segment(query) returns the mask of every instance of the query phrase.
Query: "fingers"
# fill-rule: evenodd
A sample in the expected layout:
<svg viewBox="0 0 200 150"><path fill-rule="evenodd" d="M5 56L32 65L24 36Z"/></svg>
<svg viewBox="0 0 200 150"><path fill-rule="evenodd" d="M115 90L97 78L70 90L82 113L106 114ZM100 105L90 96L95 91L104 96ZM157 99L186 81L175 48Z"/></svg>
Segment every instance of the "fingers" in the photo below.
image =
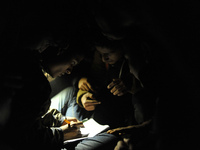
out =
<svg viewBox="0 0 200 150"><path fill-rule="evenodd" d="M113 79L113 82L110 83L107 88L112 90L109 91L114 94L113 95L121 96L128 92L128 91L125 85L124 85L123 81L122 81L119 79Z"/></svg>
<svg viewBox="0 0 200 150"><path fill-rule="evenodd" d="M96 107L97 106L92 105L90 106L85 106L85 109L88 111L94 111Z"/></svg>
<svg viewBox="0 0 200 150"><path fill-rule="evenodd" d="M80 79L78 83L78 88L80 88L83 83L87 82L87 78L84 77Z"/></svg>
<svg viewBox="0 0 200 150"><path fill-rule="evenodd" d="M98 101L94 99L93 94L88 92L89 93L84 94L84 95L81 99L83 107L88 111L93 111L95 109L96 105L101 104L101 102L98 102Z"/></svg>
<svg viewBox="0 0 200 150"><path fill-rule="evenodd" d="M84 95L86 99L87 100L94 100L93 94L89 92L88 92Z"/></svg>
<svg viewBox="0 0 200 150"><path fill-rule="evenodd" d="M117 85L109 91L112 93L114 94L112 95L116 95L120 96L117 94L124 94L124 92L126 89L127 88L123 85L119 86L121 85Z"/></svg>
<svg viewBox="0 0 200 150"><path fill-rule="evenodd" d="M86 91L90 91L90 90L89 86L85 83L83 83L80 87L81 90Z"/></svg>
<svg viewBox="0 0 200 150"><path fill-rule="evenodd" d="M120 133L118 132L122 131L118 128L114 129L112 129L107 131L107 133L112 134L116 134L116 135Z"/></svg>
<svg viewBox="0 0 200 150"><path fill-rule="evenodd" d="M87 80L87 78L81 78L81 80L80 80L78 85L79 89L86 91L90 91L94 92L94 91L91 85Z"/></svg>
<svg viewBox="0 0 200 150"><path fill-rule="evenodd" d="M95 106L99 104L100 104L102 103L96 100L89 100L87 99L84 104L86 105L84 106Z"/></svg>
<svg viewBox="0 0 200 150"><path fill-rule="evenodd" d="M108 130L107 133L110 134L114 133L114 130Z"/></svg>
<svg viewBox="0 0 200 150"><path fill-rule="evenodd" d="M89 90L90 91L94 92L94 91L90 83L87 82L86 85Z"/></svg>
<svg viewBox="0 0 200 150"><path fill-rule="evenodd" d="M113 83L112 81L107 87L109 89L113 88L113 87L121 82L121 79L113 79Z"/></svg>
<svg viewBox="0 0 200 150"><path fill-rule="evenodd" d="M78 88L83 91L87 91L87 89L82 85Z"/></svg>
<svg viewBox="0 0 200 150"><path fill-rule="evenodd" d="M74 117L67 117L67 120L71 122L71 121L76 122L80 121L76 118Z"/></svg>
<svg viewBox="0 0 200 150"><path fill-rule="evenodd" d="M93 100L87 99L85 103L88 104L86 103L95 104L99 104L102 103L96 100Z"/></svg>
<svg viewBox="0 0 200 150"><path fill-rule="evenodd" d="M70 126L72 127L70 128L80 129L80 127L84 127L83 122L81 121L77 122L71 122Z"/></svg>
<svg viewBox="0 0 200 150"><path fill-rule="evenodd" d="M87 100L90 101L96 101L96 102L87 102L84 104L84 108L88 111L92 111L95 110L96 106L97 105L102 103L100 102L98 102L95 100Z"/></svg>
<svg viewBox="0 0 200 150"><path fill-rule="evenodd" d="M112 134L118 135L122 135L126 133L130 133L130 128L133 126L128 126L124 127L121 127L113 129L107 131L107 133Z"/></svg>
<svg viewBox="0 0 200 150"><path fill-rule="evenodd" d="M75 138L82 137L81 130L80 132L80 127L72 126L74 127L66 128L64 131L64 140L74 139Z"/></svg>
<svg viewBox="0 0 200 150"><path fill-rule="evenodd" d="M114 93L113 91L113 95L122 96L127 93L127 89L125 87L124 89L120 89L115 91ZM112 93L112 92L111 91L111 93Z"/></svg>

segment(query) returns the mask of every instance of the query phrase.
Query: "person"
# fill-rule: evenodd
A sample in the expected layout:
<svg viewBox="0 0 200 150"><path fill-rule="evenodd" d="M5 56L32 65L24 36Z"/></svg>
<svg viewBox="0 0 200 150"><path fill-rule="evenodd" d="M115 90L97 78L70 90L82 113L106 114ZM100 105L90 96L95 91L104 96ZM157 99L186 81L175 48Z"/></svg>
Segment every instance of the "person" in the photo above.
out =
<svg viewBox="0 0 200 150"><path fill-rule="evenodd" d="M12 136L13 140L13 145L14 149L25 149L29 146L32 145L31 147L35 148L39 147L48 148L61 149L64 140L81 136L79 129L82 124L79 120L73 118L70 129L68 125L61 126L66 117L61 115L58 111L54 110L48 110L50 103L49 95L51 91L49 83L43 74L37 59L35 59L33 54L26 50L27 51L23 51L23 56L27 56L25 58L21 58L18 54L22 54L20 52L16 53L15 58L8 59L10 63L16 60L15 64L12 63L15 69L11 70L14 72L18 72L22 76L24 87L16 92L12 99L11 106L11 113L9 119L6 124L5 129L10 133L16 133ZM7 143L12 139L6 138ZM21 129L16 131L15 128ZM9 67L9 63L5 66ZM73 124L74 119L76 121Z"/></svg>
<svg viewBox="0 0 200 150"><path fill-rule="evenodd" d="M149 31L143 23L146 21L146 23L151 23L146 20L139 19L143 13L143 9L139 10L137 8L138 4L134 5L130 5L130 1L123 2L117 1L102 1L104 0L96 2L93 6L95 7L94 12L94 17L103 35L108 39L120 42L122 42L123 47L126 52L126 57L128 60L131 73L137 78L141 84L142 88L134 94L132 99L134 108L134 115L133 119L137 121L131 125L109 130L108 133L117 134L121 134L123 139L119 141L115 148L116 149L132 149L143 148L141 143L141 139L145 139L149 134L152 124L152 119L155 112L155 103L157 99L157 88L158 83L155 78L159 77L157 73L160 68L158 68L161 63L158 65L152 64L152 43L155 43L150 40ZM155 56L153 62L155 62L158 60ZM151 66L157 66L153 68L154 72L151 70ZM104 8L104 12L101 11L102 7ZM109 9L112 5L112 11Z"/></svg>
<svg viewBox="0 0 200 150"><path fill-rule="evenodd" d="M57 55L60 53L58 48L54 47L50 47L45 51L42 54L41 52L42 64L43 70L47 73L53 78L55 78L58 76L62 76L66 74L71 74L74 67L78 65L82 60L84 60L87 54L88 53L86 49L84 49L84 46L81 47L71 43L70 45L67 45L67 47L63 50L60 50L62 54ZM65 49L66 49L68 50L65 51ZM75 49L77 50L74 50Z"/></svg>
<svg viewBox="0 0 200 150"><path fill-rule="evenodd" d="M51 43L56 43L55 36L52 39L52 32L57 33L53 29L49 30L49 26L45 28L46 22L41 21L41 16L37 15L29 18L33 19L32 22L26 21L28 22L21 24L26 27L21 29L18 39L18 44L13 46L13 45L7 47L7 50L11 50L11 55L5 56L4 63L6 69L4 73L17 74L22 78L23 87L19 89L16 89L11 101L8 101L11 109L8 119L1 134L8 146L12 142L11 148L16 149L61 149L63 145L63 141L80 136L80 132L79 128L83 125L80 121L72 117L70 125L62 125L66 117L62 115L56 110L49 110L50 102L49 96L51 91L51 88L47 80L42 71L42 66L45 66L40 62L47 63L46 59L41 58L41 53L45 53L51 48L58 51L65 48L62 44L55 45ZM70 56L66 58L68 63L65 70L70 68L70 73L76 64L72 63L75 56L71 53L76 49L72 43L64 41L70 37L65 36L59 32L57 34L64 44L69 45L70 52L60 54L55 56L51 56L52 62L55 63L58 58ZM77 64L81 61L83 57L82 53L78 56ZM70 26L66 26L66 31L68 28ZM59 75L54 73L55 77ZM7 68L14 68L11 70Z"/></svg>
<svg viewBox="0 0 200 150"><path fill-rule="evenodd" d="M133 75L130 74L128 66L126 60L123 56L123 50L119 42L112 41L108 40L102 35L98 33L95 45L96 50L94 56L94 61L92 64L91 69L88 73L88 76L83 78L79 81L79 89L77 96L77 102L79 106L92 113L93 113L93 118L101 124L110 124L111 128L124 125L128 123L129 117L128 119L127 113L130 113L131 107L131 93L135 92L140 88L140 84Z"/></svg>
<svg viewBox="0 0 200 150"><path fill-rule="evenodd" d="M128 13L125 17L121 17L124 13L122 15L118 15L121 9L122 1L106 1L100 0L101 6L98 2L99 9L102 10L102 6L109 11L97 11L100 17L96 18L102 30L108 38L117 39L116 36L120 33L120 37L129 33L133 34L133 36L129 34L129 42L129 47L134 40L134 36L137 30L131 29L127 27L127 23L122 19L130 18L130 22L133 22L132 27L139 25L141 30L137 33L145 34L141 37L146 40L151 49L151 57L148 56L148 62L142 70L135 70L139 68L136 63L132 63L133 73L138 77L145 87L152 88L158 95L158 100L156 104L156 111L153 121L153 127L155 130L156 139L153 139L151 135L148 140L152 142L154 147L153 149L162 149L181 148L190 149L193 147L199 147L198 143L195 137L198 126L195 118L197 113L196 110L195 102L198 98L197 94L193 92L199 90L199 88L196 84L198 79L195 64L197 64L196 57L199 38L199 35L194 37L194 32L191 32L191 29L197 31L200 23L196 23L197 18L195 16L192 20L191 17L185 18L185 12L193 10L191 14L199 14L198 7L193 6L200 2L195 2L190 5L192 7L184 7L189 4L182 2L183 7L179 7L180 3L175 2L165 3L160 3L161 8L156 6L158 6L157 2L153 2L144 1L135 7L129 2L126 8L121 12L127 12L128 8L141 8L134 12ZM125 138L125 142L121 141L121 146L125 146L127 150L129 141ZM170 15L166 11L169 7L173 10ZM191 73L185 74L185 70L192 70L195 72ZM185 62L190 57L190 65L187 66ZM188 53L188 49L192 49L192 52ZM127 31L122 33L115 31ZM134 58L134 54L128 57ZM185 122L190 122L189 125L185 124ZM186 88L189 84L191 88ZM121 27L126 30L121 30ZM114 7L117 5L121 7ZM192 77L189 75L193 74ZM180 34L184 32L185 34Z"/></svg>
<svg viewBox="0 0 200 150"><path fill-rule="evenodd" d="M110 124L111 128L119 126L128 122L124 116L127 115L127 111L133 107L130 107L131 99L130 95L126 96L122 96L128 94L128 92L136 92L136 87L134 83L126 86L121 82L123 89L118 93L118 91L112 91L112 89L116 87L112 81L112 75L110 80L107 76L107 78L111 82L110 87L105 93L108 95L107 97L101 92L106 90L104 89L99 91L102 99L105 98L110 101L109 97L113 99L113 101L108 103L103 102L102 108L96 110L96 108L91 111L89 107L80 107L80 103L76 103L76 99L79 99L76 97L77 91L77 87L68 87L63 90L51 99L51 104L50 108L56 109L60 111L64 115L68 117L76 117L80 121L86 118L92 117L101 124ZM104 71L107 71L105 67L105 63L109 63L111 70L110 74L115 73L115 77L119 77L120 68L123 63L122 63L125 59L123 58L123 54L121 49L115 48L120 46L113 42L109 41L102 36L101 43L96 44L99 51L95 50L95 55L98 57L94 57L95 62L98 58L98 62L94 65L92 69L97 69L96 72L89 71L88 74L93 75L93 73L97 74L103 70L97 70L102 66ZM88 145L87 149L96 148L103 148L105 149L114 148L115 145L118 139L115 135L106 133L102 133L94 137L82 141L76 145L75 149L78 149L86 144ZM128 76L130 75L128 67L127 69L127 62L122 67L124 72L121 72L122 80L125 81L125 77L128 77L127 81L131 82L136 80L133 76ZM90 94L88 91L94 88L87 89L90 84L85 78L81 78L79 83L83 82L87 86L82 86L79 84L80 89L84 92L86 92L86 96ZM109 59L105 59L106 62L101 62L104 61L104 53L101 57L100 51L103 49L107 56L109 56ZM97 81L95 79L94 85L101 83L102 81L98 81L102 74L94 77L99 77ZM104 115L102 109L106 110L107 115L110 113L111 115L108 117L101 117L106 115ZM126 102L126 108L118 108L122 106L122 100ZM114 109L110 108L108 104L112 104L115 108ZM118 114L118 110L117 108L121 109L119 116ZM127 98L127 100L120 99L119 97ZM107 88L108 83L102 85ZM93 110L98 112L95 114L93 114ZM119 101L116 106L116 101ZM118 120L123 120L122 123ZM113 67L114 63L116 68ZM101 143L99 144L93 141ZM95 146L93 148L91 144ZM112 110L114 113L111 114ZM99 41L100 39L96 40ZM100 102L94 102L99 103Z"/></svg>
<svg viewBox="0 0 200 150"><path fill-rule="evenodd" d="M121 140L119 140L115 147L115 150L130 149L130 150L135 149L155 149L155 142L156 136L155 131L153 127L155 123L154 121L156 112L156 104L159 98L157 91L155 91L155 88L150 88L150 85L147 84L147 82L141 82L144 80L140 80L143 88L135 93L132 97L132 100L134 108L134 118L136 121L136 123L131 125L117 128L109 130L107 133L117 135L121 137ZM138 70L135 70L135 57L133 50L127 49L125 51L125 56L129 62L130 70L130 72L138 77L142 74L142 68L139 73ZM157 84L152 82L151 82L153 84Z"/></svg>
<svg viewBox="0 0 200 150"><path fill-rule="evenodd" d="M55 109L62 113L62 115L66 116L68 118L77 118L81 121L91 116L91 113L87 111L83 108L79 106L76 102L77 87L75 86L68 86L68 87L64 89L57 94L53 97L51 98L51 102L50 109ZM81 140L66 144L66 145L63 146L67 149L73 149L80 150L84 149L91 150L99 150L104 149L109 150L114 148L117 143L118 139L119 140L118 136L116 136L113 134L109 134L105 131L103 132L98 134L93 137L91 137Z"/></svg>
<svg viewBox="0 0 200 150"><path fill-rule="evenodd" d="M70 49L74 52L74 44L71 48L71 42L65 41L67 39L71 39L68 34L64 35L54 30L55 26L50 24L43 16L37 15L33 17L28 15L30 18L29 26L25 23L25 28L21 28L19 36L17 40L18 44L14 45L11 43L8 45L6 50L10 50L10 55L4 55L5 60L1 64L6 66L6 73L11 72L14 74L18 73L22 80L23 87L14 91L16 92L13 96L10 105L11 110L3 129L1 136L5 145L10 145L12 149L59 149L63 148L63 141L72 138L79 137L80 133L79 129L83 123L74 118L70 119L71 123L64 125L63 121L67 118L56 110L49 110L50 101L49 97L51 90L51 88L42 70L44 66L41 62L41 53L46 52L53 46L58 48L59 56L53 57L52 61L56 60L61 57L63 50L69 44ZM93 148L97 146L101 146L101 142L96 142L91 140L89 145ZM52 38L52 32L59 36L59 40ZM68 26L66 26L62 32L68 30ZM80 45L80 41L76 41L76 45ZM71 145L67 145L67 149L71 149ZM83 143L79 148L86 147ZM103 139L101 136L101 141L108 141ZM88 141L83 141L84 143L88 144ZM67 55L74 56L67 52ZM54 74L55 77L60 74ZM60 19L58 24L61 25ZM47 64L45 67L50 68ZM60 29L57 25L56 29ZM60 36L62 41L60 44ZM46 59L43 63L47 63ZM74 67L74 64L69 63ZM12 70L7 68L13 68ZM69 66L71 72L72 70ZM72 33L74 33L73 29ZM66 61L70 61L70 59Z"/></svg>

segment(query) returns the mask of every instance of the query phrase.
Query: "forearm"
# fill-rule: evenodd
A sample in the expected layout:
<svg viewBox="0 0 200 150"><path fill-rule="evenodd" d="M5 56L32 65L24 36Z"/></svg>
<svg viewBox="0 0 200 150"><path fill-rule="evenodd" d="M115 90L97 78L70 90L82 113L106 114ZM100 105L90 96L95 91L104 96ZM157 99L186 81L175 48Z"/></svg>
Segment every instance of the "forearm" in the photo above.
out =
<svg viewBox="0 0 200 150"><path fill-rule="evenodd" d="M64 138L63 131L58 127L44 127L40 129L39 129L32 134L32 138L34 139L30 140L29 141L31 145L31 143L39 146L38 148L40 149L40 145L42 147L53 149L53 148L57 149L61 149L63 146L63 139L64 141L63 136ZM34 141L34 143L31 142Z"/></svg>
<svg viewBox="0 0 200 150"><path fill-rule="evenodd" d="M61 126L63 122L66 117L61 114L58 110L54 109L49 109L47 113L43 116L42 115L41 121L42 119L42 124L49 127L57 127Z"/></svg>

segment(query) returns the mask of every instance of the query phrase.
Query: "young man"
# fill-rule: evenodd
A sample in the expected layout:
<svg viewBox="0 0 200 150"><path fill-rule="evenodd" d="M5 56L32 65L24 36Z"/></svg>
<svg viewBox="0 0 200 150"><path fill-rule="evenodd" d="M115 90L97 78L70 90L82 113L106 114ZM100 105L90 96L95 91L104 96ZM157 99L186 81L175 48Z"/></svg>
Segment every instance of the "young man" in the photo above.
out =
<svg viewBox="0 0 200 150"><path fill-rule="evenodd" d="M83 78L79 82L79 91L77 95L77 103L86 110L91 112L95 120L102 124L109 124L112 128L121 126L127 124L129 119L132 108L131 101L131 93L136 92L140 85L134 76L130 74L129 67L124 55L121 43L117 41L118 42L108 40L101 35L99 35L96 40L95 45L96 50L94 56L94 60L91 66L91 70L88 70L88 76Z"/></svg>

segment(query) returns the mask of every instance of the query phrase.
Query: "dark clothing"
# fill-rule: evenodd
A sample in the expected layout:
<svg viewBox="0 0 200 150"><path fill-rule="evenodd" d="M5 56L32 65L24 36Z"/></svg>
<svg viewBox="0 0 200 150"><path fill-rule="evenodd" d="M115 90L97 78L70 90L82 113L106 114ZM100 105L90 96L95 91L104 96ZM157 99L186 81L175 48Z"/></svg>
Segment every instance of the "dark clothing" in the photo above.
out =
<svg viewBox="0 0 200 150"><path fill-rule="evenodd" d="M5 134L10 136L6 136L8 143L12 143L12 146L15 150L20 149L39 149L43 148L48 149L59 149L62 147L63 139L63 134L61 130L58 126L60 126L62 122L62 119L55 124L54 123L55 127L52 127L49 122L48 125L44 123L45 117L41 118L48 110L50 105L50 101L49 97L51 90L49 83L43 73L41 69L37 59L35 59L35 55L26 50L27 51L18 51L18 53L12 55L10 59L6 59L8 63L4 64L10 69L13 74L19 74L22 78L23 83L23 87L17 91L15 95L12 100L11 107L11 114L8 122L5 128L6 133Z"/></svg>
<svg viewBox="0 0 200 150"><path fill-rule="evenodd" d="M59 110L64 115L68 117L75 117L79 120L81 121L86 118L89 117L91 117L92 113L93 112L87 111L76 103L76 96L73 94L76 94L77 90L73 87L67 87L67 88L63 90L51 99L52 102L50 107L53 109ZM120 137L104 132L84 140L70 143L68 143L65 145L63 146L70 150L72 149L73 150L95 150L93 149L103 150L101 149L107 150L114 149L114 148L116 144Z"/></svg>
<svg viewBox="0 0 200 150"><path fill-rule="evenodd" d="M153 117L155 113L156 105L157 95L152 91L148 90L144 88L132 96L132 98L134 109L134 113L135 121L139 124L143 123L144 121L151 120Z"/></svg>
<svg viewBox="0 0 200 150"><path fill-rule="evenodd" d="M110 125L111 128L115 128L120 126L124 126L128 125L129 122L132 115L133 110L131 101L132 95L129 93L127 93L122 96L117 96L113 95L110 91L112 89L107 89L107 87L113 80L114 79L120 78L125 84L128 89L131 89L134 80L134 76L130 74L130 70L127 63L126 59L123 58L113 65L106 66L105 63L102 62L100 54L96 53L94 59L94 63L93 61L92 67L88 74L88 81L96 92L92 94L94 94L95 99L101 102L101 104L97 106L96 107L94 111L93 118L98 122L101 124L106 124ZM77 102L78 102L80 106L82 106L81 102L81 98L83 94L87 92L88 91L83 91L79 90L77 97ZM121 71L121 76L120 73L120 69Z"/></svg>

